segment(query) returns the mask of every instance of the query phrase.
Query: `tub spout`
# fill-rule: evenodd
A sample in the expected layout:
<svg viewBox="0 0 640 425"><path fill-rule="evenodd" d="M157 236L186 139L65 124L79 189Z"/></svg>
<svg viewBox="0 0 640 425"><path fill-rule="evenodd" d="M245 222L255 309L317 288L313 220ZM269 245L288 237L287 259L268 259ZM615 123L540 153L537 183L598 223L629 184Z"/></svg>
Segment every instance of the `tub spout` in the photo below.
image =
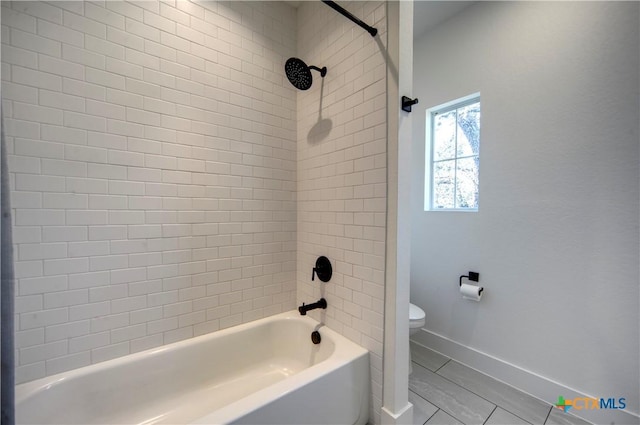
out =
<svg viewBox="0 0 640 425"><path fill-rule="evenodd" d="M319 308L326 309L327 307L327 303L325 299L321 298L318 302L307 305L303 304L302 306L298 307L298 309L301 315L306 315L307 311L313 310Z"/></svg>

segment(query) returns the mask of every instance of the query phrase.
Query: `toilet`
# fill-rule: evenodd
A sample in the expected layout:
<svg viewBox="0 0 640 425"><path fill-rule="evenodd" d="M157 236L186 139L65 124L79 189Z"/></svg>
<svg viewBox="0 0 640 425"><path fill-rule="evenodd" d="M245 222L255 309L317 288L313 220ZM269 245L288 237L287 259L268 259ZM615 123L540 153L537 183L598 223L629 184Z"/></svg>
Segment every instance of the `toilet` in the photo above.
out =
<svg viewBox="0 0 640 425"><path fill-rule="evenodd" d="M410 303L409 308L409 330L410 336L418 332L425 324L425 312L419 307L415 305ZM409 346L409 374L413 373L412 372L412 365L410 345Z"/></svg>
<svg viewBox="0 0 640 425"><path fill-rule="evenodd" d="M425 325L425 312L419 307L415 305L410 303L409 308L409 319L410 335L414 335L420 329Z"/></svg>

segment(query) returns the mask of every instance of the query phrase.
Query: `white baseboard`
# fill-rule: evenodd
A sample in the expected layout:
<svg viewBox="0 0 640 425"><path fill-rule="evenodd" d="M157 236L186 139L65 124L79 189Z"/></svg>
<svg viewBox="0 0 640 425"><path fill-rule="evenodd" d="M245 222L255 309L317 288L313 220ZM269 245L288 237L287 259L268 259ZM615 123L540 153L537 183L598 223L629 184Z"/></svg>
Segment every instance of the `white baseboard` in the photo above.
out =
<svg viewBox="0 0 640 425"><path fill-rule="evenodd" d="M413 406L411 403L407 403L407 404L400 412L394 413L390 411L385 407L382 407L381 412L381 419L382 425L413 425Z"/></svg>
<svg viewBox="0 0 640 425"><path fill-rule="evenodd" d="M438 334L422 329L411 337L412 341L431 349L516 388L541 400L551 404L555 403L561 394L566 400L578 397L593 397L574 389L558 383L550 379L464 345ZM616 425L640 425L640 416L629 411L623 410L602 409L590 410L579 410L572 409L573 414L595 424Z"/></svg>

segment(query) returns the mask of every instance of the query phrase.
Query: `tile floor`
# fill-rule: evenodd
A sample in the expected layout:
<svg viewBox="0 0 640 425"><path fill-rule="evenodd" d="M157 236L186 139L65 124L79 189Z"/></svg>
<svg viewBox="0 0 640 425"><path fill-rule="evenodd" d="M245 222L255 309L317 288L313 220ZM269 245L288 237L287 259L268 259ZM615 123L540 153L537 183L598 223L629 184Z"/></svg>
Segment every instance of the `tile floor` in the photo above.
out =
<svg viewBox="0 0 640 425"><path fill-rule="evenodd" d="M482 424L487 425L589 425L586 421L556 409L550 404L533 397L418 344L411 342L413 371L409 378L409 400L414 406L414 425Z"/></svg>

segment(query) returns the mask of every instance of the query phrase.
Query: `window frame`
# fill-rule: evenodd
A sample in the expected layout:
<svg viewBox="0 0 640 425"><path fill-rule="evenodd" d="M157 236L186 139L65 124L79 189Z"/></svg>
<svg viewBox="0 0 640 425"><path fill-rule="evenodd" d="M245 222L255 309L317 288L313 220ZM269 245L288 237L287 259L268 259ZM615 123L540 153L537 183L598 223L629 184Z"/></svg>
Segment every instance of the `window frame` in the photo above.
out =
<svg viewBox="0 0 640 425"><path fill-rule="evenodd" d="M450 208L436 208L434 204L434 179L432 178L436 162L443 162L444 160L434 161L434 142L435 138L433 121L435 116L455 110L476 103L482 104L481 99L481 96L479 92L430 108L425 110L425 135L429 135L425 139L425 186L424 211L470 212L478 212L479 208L479 200L476 208L462 208L458 207ZM478 182L479 180L479 171L480 143L478 147L478 151L477 155L458 156L456 149L456 156L447 160L454 160L456 164L459 159L473 158L478 157ZM454 169L454 205L455 203L455 195L457 188L457 165ZM456 124L456 148L458 141L458 129ZM482 118L482 112L480 112L480 121Z"/></svg>

